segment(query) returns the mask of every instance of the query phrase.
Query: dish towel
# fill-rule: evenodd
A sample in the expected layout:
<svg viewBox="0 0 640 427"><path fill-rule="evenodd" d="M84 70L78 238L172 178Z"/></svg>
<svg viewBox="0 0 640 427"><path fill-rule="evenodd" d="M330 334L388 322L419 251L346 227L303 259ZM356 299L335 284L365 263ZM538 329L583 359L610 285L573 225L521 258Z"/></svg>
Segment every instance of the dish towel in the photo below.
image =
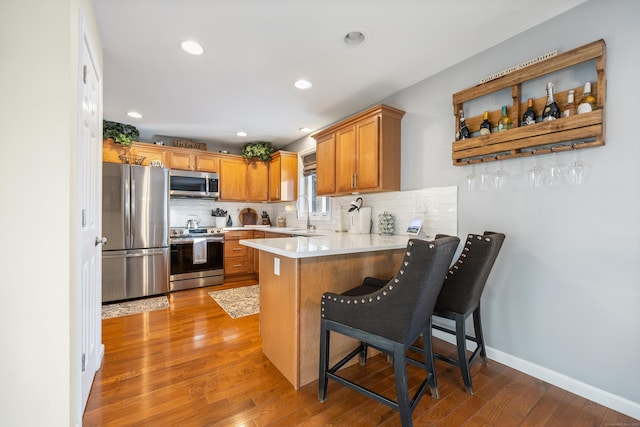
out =
<svg viewBox="0 0 640 427"><path fill-rule="evenodd" d="M206 238L194 238L193 243L193 255L192 253L193 264L203 264L207 262L207 242Z"/></svg>

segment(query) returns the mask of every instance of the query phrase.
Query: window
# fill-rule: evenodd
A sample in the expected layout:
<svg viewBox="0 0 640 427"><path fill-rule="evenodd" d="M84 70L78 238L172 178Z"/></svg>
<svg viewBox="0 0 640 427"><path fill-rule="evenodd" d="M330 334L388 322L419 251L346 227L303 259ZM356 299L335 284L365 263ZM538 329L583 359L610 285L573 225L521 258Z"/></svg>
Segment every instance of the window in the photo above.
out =
<svg viewBox="0 0 640 427"><path fill-rule="evenodd" d="M302 155L302 166L301 189L301 194L305 196L309 203L307 207L311 216L317 219L325 218L329 221L331 212L330 203L330 198L316 195L316 153L315 152Z"/></svg>

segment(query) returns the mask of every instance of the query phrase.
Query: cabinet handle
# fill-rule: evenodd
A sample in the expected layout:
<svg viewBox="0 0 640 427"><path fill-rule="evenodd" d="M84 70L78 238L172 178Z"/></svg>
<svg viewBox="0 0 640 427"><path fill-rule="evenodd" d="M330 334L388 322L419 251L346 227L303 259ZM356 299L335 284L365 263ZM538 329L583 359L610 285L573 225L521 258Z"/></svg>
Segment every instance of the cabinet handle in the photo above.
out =
<svg viewBox="0 0 640 427"><path fill-rule="evenodd" d="M233 251L238 251L242 250L242 248L232 248Z"/></svg>
<svg viewBox="0 0 640 427"><path fill-rule="evenodd" d="M355 172L353 173L352 184L353 184L352 188L357 188L357 176Z"/></svg>
<svg viewBox="0 0 640 427"><path fill-rule="evenodd" d="M241 267L244 265L240 264L237 264L233 265L233 267Z"/></svg>
<svg viewBox="0 0 640 427"><path fill-rule="evenodd" d="M276 189L276 198L279 198L280 197L279 193L279 189Z"/></svg>

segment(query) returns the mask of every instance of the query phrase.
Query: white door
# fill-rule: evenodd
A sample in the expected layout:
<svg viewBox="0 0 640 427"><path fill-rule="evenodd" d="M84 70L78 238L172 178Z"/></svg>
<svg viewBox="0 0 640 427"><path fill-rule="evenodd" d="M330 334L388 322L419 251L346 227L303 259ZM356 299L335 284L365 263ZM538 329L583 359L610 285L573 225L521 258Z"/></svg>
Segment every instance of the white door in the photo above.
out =
<svg viewBox="0 0 640 427"><path fill-rule="evenodd" d="M100 366L104 351L101 341L101 260L102 253L101 234L102 230L101 219L102 170L101 135L101 89L97 70L93 62L85 27L81 35L81 42L79 58L80 66L79 98L80 106L78 137L78 211L79 261L79 325L81 352L81 391L80 418L84 411L95 374Z"/></svg>

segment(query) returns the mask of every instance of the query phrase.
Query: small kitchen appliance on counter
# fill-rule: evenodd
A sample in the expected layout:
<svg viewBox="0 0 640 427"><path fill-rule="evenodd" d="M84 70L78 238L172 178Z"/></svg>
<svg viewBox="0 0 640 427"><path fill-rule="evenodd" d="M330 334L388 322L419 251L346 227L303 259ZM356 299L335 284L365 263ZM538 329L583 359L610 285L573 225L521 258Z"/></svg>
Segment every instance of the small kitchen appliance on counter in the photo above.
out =
<svg viewBox="0 0 640 427"><path fill-rule="evenodd" d="M350 203L349 216L349 233L358 234L369 234L371 229L371 208L369 207L361 208L363 201L361 197L358 198Z"/></svg>

